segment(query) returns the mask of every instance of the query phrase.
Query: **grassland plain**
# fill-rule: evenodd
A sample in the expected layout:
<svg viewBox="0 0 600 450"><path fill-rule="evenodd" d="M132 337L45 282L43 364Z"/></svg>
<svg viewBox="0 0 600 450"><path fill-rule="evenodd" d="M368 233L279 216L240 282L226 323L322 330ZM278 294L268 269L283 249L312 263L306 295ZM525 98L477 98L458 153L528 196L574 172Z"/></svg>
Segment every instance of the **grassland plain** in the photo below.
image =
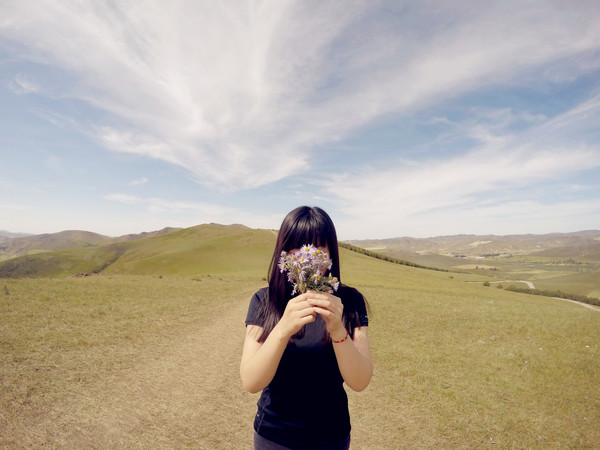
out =
<svg viewBox="0 0 600 450"><path fill-rule="evenodd" d="M569 297L588 303L600 305L600 231L591 230L574 233L553 233L544 235L482 236L465 235L445 236L424 239L402 238L382 240L351 241L356 245L375 250L381 254L426 266L487 275L490 283L499 283L505 288L515 281L524 282L547 295L560 292L558 296Z"/></svg>
<svg viewBox="0 0 600 450"><path fill-rule="evenodd" d="M201 257L208 261L215 255L215 266L209 263L180 275L163 272L174 263L147 263L148 257L130 261L120 274L115 265L113 273L85 278L26 279L3 280L7 288L0 295L0 448L250 448L256 396L243 392L237 370L244 336L243 322L250 295L263 284L269 252L242 247L235 238L224 239L229 256L216 256L222 249L206 244ZM354 448L600 448L600 358L597 336L600 329L600 313L568 302L522 294L466 283L478 275L430 271L391 264L343 250L341 254L343 281L359 288L369 300L375 374L368 390L350 394ZM145 275L134 275L138 261L146 261Z"/></svg>

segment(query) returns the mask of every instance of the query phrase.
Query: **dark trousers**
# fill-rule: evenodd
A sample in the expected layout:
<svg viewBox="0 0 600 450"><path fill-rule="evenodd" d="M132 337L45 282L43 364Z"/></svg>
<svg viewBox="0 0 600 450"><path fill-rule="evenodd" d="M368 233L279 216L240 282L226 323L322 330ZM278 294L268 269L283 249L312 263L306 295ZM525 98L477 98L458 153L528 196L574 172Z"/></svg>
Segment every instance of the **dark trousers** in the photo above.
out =
<svg viewBox="0 0 600 450"><path fill-rule="evenodd" d="M255 432L254 435L254 450L294 450L294 448L286 447L264 438ZM348 437L341 442L334 444L326 446L320 447L314 447L314 449L323 450L348 450L350 446L350 434Z"/></svg>

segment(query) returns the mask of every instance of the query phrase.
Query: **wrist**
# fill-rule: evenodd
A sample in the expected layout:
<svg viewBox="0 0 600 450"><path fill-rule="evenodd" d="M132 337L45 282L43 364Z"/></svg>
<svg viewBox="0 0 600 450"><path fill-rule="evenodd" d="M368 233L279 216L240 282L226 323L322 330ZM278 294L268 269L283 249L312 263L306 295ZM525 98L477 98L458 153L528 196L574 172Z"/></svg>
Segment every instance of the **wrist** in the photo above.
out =
<svg viewBox="0 0 600 450"><path fill-rule="evenodd" d="M348 338L349 334L345 327L342 327L334 331L330 332L330 336L333 342L336 343L340 343L344 341Z"/></svg>
<svg viewBox="0 0 600 450"><path fill-rule="evenodd" d="M281 322L280 322L275 325L275 326L271 332L277 340L287 343L291 337L294 333L288 333L281 324Z"/></svg>

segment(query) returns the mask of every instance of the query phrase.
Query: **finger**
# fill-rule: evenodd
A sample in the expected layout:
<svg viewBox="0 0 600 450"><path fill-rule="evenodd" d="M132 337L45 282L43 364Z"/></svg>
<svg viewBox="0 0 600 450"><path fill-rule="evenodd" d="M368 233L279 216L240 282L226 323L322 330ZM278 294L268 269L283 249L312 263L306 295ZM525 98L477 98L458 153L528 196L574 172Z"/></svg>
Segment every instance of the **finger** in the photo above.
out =
<svg viewBox="0 0 600 450"><path fill-rule="evenodd" d="M291 310L296 311L302 314L313 314L314 312L314 306L313 306L306 302L303 302L303 303L291 306Z"/></svg>
<svg viewBox="0 0 600 450"><path fill-rule="evenodd" d="M330 300L326 299L307 298L307 302L309 305L314 306L324 307L326 308L333 304Z"/></svg>
<svg viewBox="0 0 600 450"><path fill-rule="evenodd" d="M315 311L315 307L307 304L303 306L298 306L295 310L298 314L303 315L312 314L312 315L316 314Z"/></svg>
<svg viewBox="0 0 600 450"><path fill-rule="evenodd" d="M309 299L319 299L324 300L334 296L326 292L314 291L309 291L306 293Z"/></svg>
<svg viewBox="0 0 600 450"><path fill-rule="evenodd" d="M316 313L314 314L310 314L299 318L298 321L301 325L304 325L308 323L314 322L316 319Z"/></svg>
<svg viewBox="0 0 600 450"><path fill-rule="evenodd" d="M315 314L313 305L309 305L307 301L304 301L299 303L289 304L285 309L291 312L289 313L293 313L298 315L303 316L307 314Z"/></svg>
<svg viewBox="0 0 600 450"><path fill-rule="evenodd" d="M290 299L288 303L299 303L306 300L309 296L308 292L303 294L299 295Z"/></svg>
<svg viewBox="0 0 600 450"><path fill-rule="evenodd" d="M343 304L340 302L328 300L307 299L307 303L314 307L318 307L341 313L343 310Z"/></svg>
<svg viewBox="0 0 600 450"><path fill-rule="evenodd" d="M309 309L312 309L312 305L310 305L306 300L302 300L304 301L289 302L286 307L286 310L291 311L301 311Z"/></svg>
<svg viewBox="0 0 600 450"><path fill-rule="evenodd" d="M310 305L313 306L320 306L321 308L325 308L329 309L337 307L336 303L328 299L324 300L321 300L313 298L310 298L305 301Z"/></svg>
<svg viewBox="0 0 600 450"><path fill-rule="evenodd" d="M341 305L342 303L340 298L330 294L326 293L315 293L313 296L312 294L307 297L307 301L311 302L314 301L325 302L323 301L329 302L333 304L337 304Z"/></svg>
<svg viewBox="0 0 600 450"><path fill-rule="evenodd" d="M341 320L341 316L340 315L335 313L335 312L328 309L317 307L314 308L314 309L316 313L317 313L322 316L324 320L329 321L336 319Z"/></svg>

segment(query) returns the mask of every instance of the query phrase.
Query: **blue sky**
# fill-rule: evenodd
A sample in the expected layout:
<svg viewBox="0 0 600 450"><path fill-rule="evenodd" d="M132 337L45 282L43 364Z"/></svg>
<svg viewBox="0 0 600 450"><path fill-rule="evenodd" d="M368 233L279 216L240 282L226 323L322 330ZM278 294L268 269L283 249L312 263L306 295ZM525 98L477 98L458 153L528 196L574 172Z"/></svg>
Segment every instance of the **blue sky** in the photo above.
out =
<svg viewBox="0 0 600 450"><path fill-rule="evenodd" d="M340 239L435 236L453 234L502 234L566 232L600 228L600 7L596 1L419 1L151 1L59 1L7 0L0 7L0 228L14 232L45 233L77 228L113 236L155 230L166 226L185 227L211 222L240 223L256 228L277 228L288 211L302 204L322 206L334 218Z"/></svg>

